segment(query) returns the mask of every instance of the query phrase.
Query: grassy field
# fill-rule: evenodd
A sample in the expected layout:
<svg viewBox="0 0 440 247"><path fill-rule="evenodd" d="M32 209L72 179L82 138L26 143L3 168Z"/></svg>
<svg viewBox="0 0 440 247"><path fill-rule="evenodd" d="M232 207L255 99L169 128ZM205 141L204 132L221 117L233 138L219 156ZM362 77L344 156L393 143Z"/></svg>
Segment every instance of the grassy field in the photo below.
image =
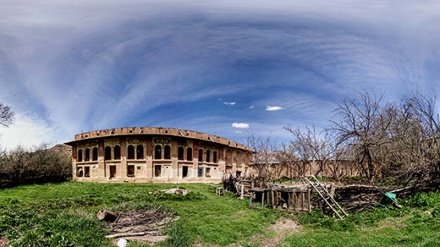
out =
<svg viewBox="0 0 440 247"><path fill-rule="evenodd" d="M151 193L163 189L174 188L176 184L106 184L65 182L67 183L24 186L0 190L0 233L8 238L13 246L111 246L109 241L103 237L108 233L104 224L96 220L96 213L102 208L115 211L125 211L161 205L166 210L176 214L180 217L179 221L169 229L172 238L163 245L172 246L187 246L197 242L207 245L225 245L245 240L256 233L262 232L265 227L274 222L280 214L272 212L268 209L262 210L248 210L246 201L236 200L232 194L222 197L216 197L215 192L216 185L186 184L178 187L188 189L192 192L186 196Z"/></svg>
<svg viewBox="0 0 440 247"><path fill-rule="evenodd" d="M254 240L256 235L262 238L272 238L271 234L266 233L267 227L281 217L292 217L302 225L300 231L289 235L281 242L280 246L440 246L440 193L421 194L402 202L404 208L400 210L382 208L350 216L341 222L329 217L323 217L319 211L309 214L290 216L268 209L248 209L247 201L236 200L234 195L228 194L223 197L216 197L215 192L216 185L190 184L180 184L180 188L190 189L191 193L186 196L162 194L153 192L176 187L176 184L106 184L65 182L67 183L24 186L0 190L0 235L6 236L12 246L113 246L104 236L109 233L105 224L96 219L96 212L101 209L116 211L127 211L144 208L159 207L180 217L178 221L167 230L171 238L161 246L189 246L197 244L204 246L224 246L232 244L236 246L258 246L262 243ZM133 243L129 246L144 246Z"/></svg>

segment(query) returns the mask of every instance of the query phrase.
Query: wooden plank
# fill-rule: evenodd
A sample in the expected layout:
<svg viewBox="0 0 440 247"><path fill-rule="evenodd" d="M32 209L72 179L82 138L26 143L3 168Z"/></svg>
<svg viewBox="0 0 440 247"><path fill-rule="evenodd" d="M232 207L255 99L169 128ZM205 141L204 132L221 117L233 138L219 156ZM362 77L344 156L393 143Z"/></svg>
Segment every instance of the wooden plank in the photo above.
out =
<svg viewBox="0 0 440 247"><path fill-rule="evenodd" d="M249 208L253 207L252 206L252 204L253 194L255 192L250 192L249 204Z"/></svg>
<svg viewBox="0 0 440 247"><path fill-rule="evenodd" d="M272 189L271 192L271 196L272 196L271 200L272 204L272 208L275 209L275 202L274 193L275 193Z"/></svg>
<svg viewBox="0 0 440 247"><path fill-rule="evenodd" d="M311 207L311 190L309 189L307 194L308 196L308 211L310 214L312 210Z"/></svg>

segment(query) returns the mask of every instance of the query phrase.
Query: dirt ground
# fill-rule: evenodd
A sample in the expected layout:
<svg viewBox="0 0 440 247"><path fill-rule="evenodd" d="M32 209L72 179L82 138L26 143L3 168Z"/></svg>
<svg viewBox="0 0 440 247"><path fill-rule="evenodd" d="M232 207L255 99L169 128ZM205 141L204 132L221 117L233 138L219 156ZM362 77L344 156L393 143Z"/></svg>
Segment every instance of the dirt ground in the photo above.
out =
<svg viewBox="0 0 440 247"><path fill-rule="evenodd" d="M5 237L1 236L0 237L0 247L6 247L8 243L7 239Z"/></svg>
<svg viewBox="0 0 440 247"><path fill-rule="evenodd" d="M246 244L253 246L271 247L275 247L279 245L287 236L300 230L300 226L296 222L289 218L279 218L276 223L271 225L266 228L264 233L257 234L251 237L250 241ZM233 247L242 246L242 242L237 242L239 243L230 244L229 247ZM196 247L203 246L196 243Z"/></svg>
<svg viewBox="0 0 440 247"><path fill-rule="evenodd" d="M275 224L271 225L267 228L267 235L270 236L269 238L260 234L252 238L251 242L254 241L258 241L259 238L260 240L259 246L271 247L275 247L279 245L284 239L288 235L299 231L299 226L296 222L289 218L280 218Z"/></svg>

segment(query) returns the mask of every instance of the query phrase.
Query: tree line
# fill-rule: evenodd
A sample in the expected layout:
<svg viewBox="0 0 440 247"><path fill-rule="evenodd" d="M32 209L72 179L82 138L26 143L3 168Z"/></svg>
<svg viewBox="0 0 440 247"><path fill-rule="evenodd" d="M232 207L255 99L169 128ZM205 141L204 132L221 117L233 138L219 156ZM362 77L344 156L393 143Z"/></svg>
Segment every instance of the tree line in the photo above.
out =
<svg viewBox="0 0 440 247"><path fill-rule="evenodd" d="M322 131L317 131L315 127L295 128L288 126L284 128L293 136L289 144L274 145L269 138L265 139L251 134L248 139L248 144L255 152L254 168L257 172L257 177L264 177L267 181L275 176L277 171L284 169L292 169L300 176L305 175L307 165L314 161L318 168L317 174L325 170L336 180L342 179L344 175L339 172L338 166L354 166L357 170L360 177L371 184L386 181L397 185L414 186L425 186L435 183L440 184L440 120L436 103L438 99L434 96L428 96L417 93L402 97L399 102L386 102L383 97L365 92L358 92L354 97L345 98L336 104L333 119L329 120L329 126ZM271 164L270 160L278 160Z"/></svg>
<svg viewBox="0 0 440 247"><path fill-rule="evenodd" d="M4 150L0 152L0 187L15 186L17 185L65 181L71 178L72 171L71 164L71 154L65 151L67 149L61 144L49 149L47 144L43 144L29 150L19 147L9 151Z"/></svg>
<svg viewBox="0 0 440 247"><path fill-rule="evenodd" d="M13 186L27 184L53 182L64 181L70 179L72 174L70 149L64 145L57 145L50 149L48 144L42 144L42 145L34 147L30 149L25 149L21 147L18 147L10 151L4 149L0 150L0 187ZM9 106L0 103L0 126L9 127L14 121L14 113Z"/></svg>

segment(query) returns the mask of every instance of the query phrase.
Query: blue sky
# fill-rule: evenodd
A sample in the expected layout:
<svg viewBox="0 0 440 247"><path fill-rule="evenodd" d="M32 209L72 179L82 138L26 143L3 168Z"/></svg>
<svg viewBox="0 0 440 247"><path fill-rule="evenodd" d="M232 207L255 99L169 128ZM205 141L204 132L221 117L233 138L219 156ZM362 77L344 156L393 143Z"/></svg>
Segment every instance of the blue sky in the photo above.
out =
<svg viewBox="0 0 440 247"><path fill-rule="evenodd" d="M291 136L282 127L327 126L336 102L360 90L383 94L386 101L397 101L403 95L415 90L431 94L439 92L440 54L440 2L399 0L391 1L294 0L290 1L139 1L133 0L57 1L53 0L31 1L2 0L0 4L0 102L12 107L16 114L15 124L1 130L0 145L7 148L36 145L42 142L65 142L73 139L75 133L100 129L135 126L156 126L180 128L210 133L245 143L247 133L251 132L287 143Z"/></svg>

